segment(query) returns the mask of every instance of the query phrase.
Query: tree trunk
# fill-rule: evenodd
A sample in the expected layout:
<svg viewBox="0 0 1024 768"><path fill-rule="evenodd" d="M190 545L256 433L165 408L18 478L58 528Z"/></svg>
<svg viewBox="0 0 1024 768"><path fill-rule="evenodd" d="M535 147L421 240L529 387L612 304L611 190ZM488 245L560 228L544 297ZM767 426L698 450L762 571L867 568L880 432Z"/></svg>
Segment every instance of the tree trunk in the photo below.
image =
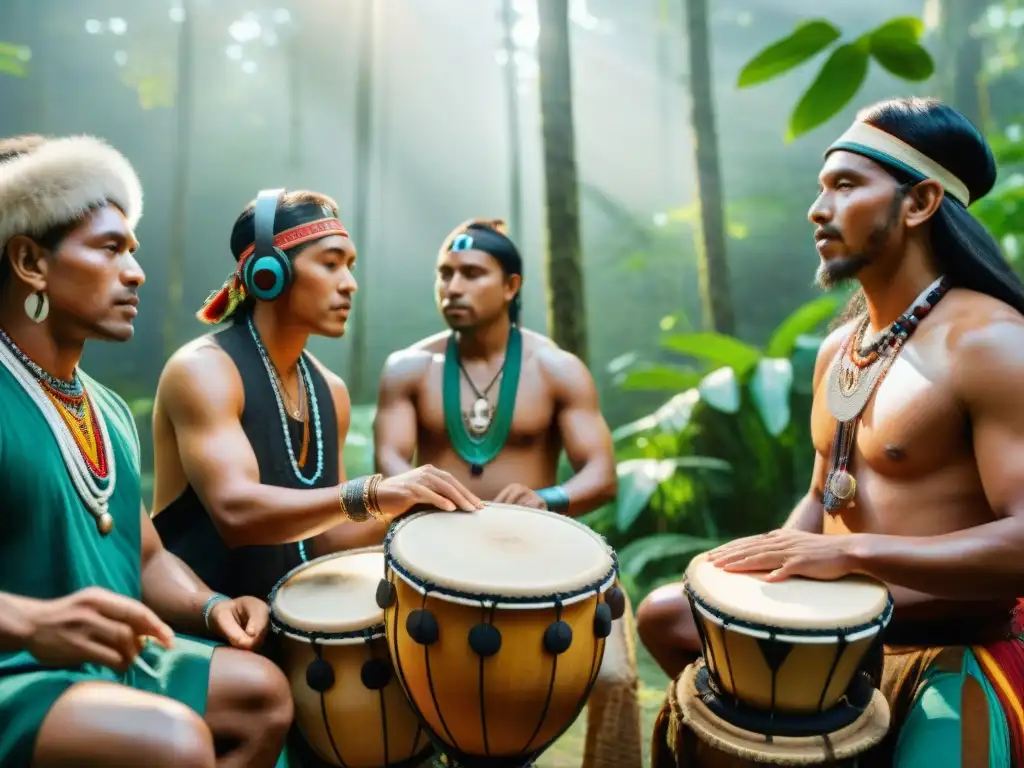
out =
<svg viewBox="0 0 1024 768"><path fill-rule="evenodd" d="M988 119L983 67L984 63L984 40L971 29L988 5L984 0L935 0L938 7L938 36L941 49L936 57L938 64L938 79L943 100L961 112L980 129L984 130Z"/></svg>
<svg viewBox="0 0 1024 768"><path fill-rule="evenodd" d="M374 44L376 0L363 0L361 29L359 37L357 87L355 111L356 119L355 141L356 145L355 167L353 176L354 192L352 230L358 251L368 253L368 231L371 179L373 108ZM353 300L352 345L348 378L354 404L366 401L365 380L367 352L366 333L367 319L367 262L365 258L357 258L355 276L359 286L358 294Z"/></svg>
<svg viewBox="0 0 1024 768"><path fill-rule="evenodd" d="M703 320L706 327L723 334L734 334L735 326L728 267L722 182L720 170L712 84L710 40L708 25L707 0L685 0L691 97L691 122L695 152L698 200L701 214L699 235L697 239L699 280Z"/></svg>
<svg viewBox="0 0 1024 768"><path fill-rule="evenodd" d="M509 215L508 228L511 239L519 246L522 233L522 170L518 81L515 62L515 48L512 37L512 30L514 19L512 0L502 0L501 16L503 45L508 57L505 68L506 109L509 172Z"/></svg>
<svg viewBox="0 0 1024 768"><path fill-rule="evenodd" d="M548 287L547 294L549 323L552 340L562 348L587 361L587 336L584 285L582 269L577 173L575 152L568 8L568 0L542 0L537 3L540 20L540 31L538 45L542 134L546 191L547 266Z"/></svg>
<svg viewBox="0 0 1024 768"><path fill-rule="evenodd" d="M181 0L185 15L179 27L175 108L177 121L174 152L174 171L171 206L170 244L166 277L166 302L163 321L163 337L165 357L169 357L176 350L180 340L178 335L182 327L183 289L186 257L188 186L191 151L191 129L194 94L193 81L193 65L194 61L193 38L195 4L185 0Z"/></svg>

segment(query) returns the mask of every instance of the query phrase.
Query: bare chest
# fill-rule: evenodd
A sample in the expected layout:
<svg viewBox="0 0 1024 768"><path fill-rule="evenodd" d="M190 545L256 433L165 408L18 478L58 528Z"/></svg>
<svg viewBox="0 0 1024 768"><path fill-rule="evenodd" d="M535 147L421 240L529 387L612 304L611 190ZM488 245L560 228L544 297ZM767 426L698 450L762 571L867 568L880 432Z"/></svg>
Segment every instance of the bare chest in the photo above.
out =
<svg viewBox="0 0 1024 768"><path fill-rule="evenodd" d="M857 471L869 470L880 475L904 479L920 478L951 467L970 456L970 437L965 415L951 389L947 364L936 356L908 345L878 386L861 415L857 431L854 464L861 464ZM812 438L817 452L824 457L828 469L837 422L827 407L827 389L830 377L827 373L815 394L812 416Z"/></svg>
<svg viewBox="0 0 1024 768"><path fill-rule="evenodd" d="M533 447L550 442L554 437L554 425L556 414L555 399L536 361L528 358L523 363L515 396L512 422L506 445L510 447ZM433 364L420 389L417 402L418 426L422 438L433 440L447 440L444 403L443 361L439 360ZM464 374L460 376L460 417L468 424L477 418L493 416L497 408L502 407L500 378L489 388L493 375L487 376L486 372L471 383Z"/></svg>

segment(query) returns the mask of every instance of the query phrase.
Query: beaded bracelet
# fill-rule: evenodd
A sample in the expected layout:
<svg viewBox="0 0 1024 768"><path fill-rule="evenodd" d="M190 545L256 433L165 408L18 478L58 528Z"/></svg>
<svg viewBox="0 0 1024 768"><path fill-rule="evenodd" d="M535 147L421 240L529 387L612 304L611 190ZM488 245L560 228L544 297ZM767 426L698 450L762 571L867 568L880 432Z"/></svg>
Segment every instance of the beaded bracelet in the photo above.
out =
<svg viewBox="0 0 1024 768"><path fill-rule="evenodd" d="M202 610L202 616L205 627L209 630L211 629L209 622L211 612L215 605L223 601L230 600L230 598L225 595L218 593L214 593L206 602Z"/></svg>

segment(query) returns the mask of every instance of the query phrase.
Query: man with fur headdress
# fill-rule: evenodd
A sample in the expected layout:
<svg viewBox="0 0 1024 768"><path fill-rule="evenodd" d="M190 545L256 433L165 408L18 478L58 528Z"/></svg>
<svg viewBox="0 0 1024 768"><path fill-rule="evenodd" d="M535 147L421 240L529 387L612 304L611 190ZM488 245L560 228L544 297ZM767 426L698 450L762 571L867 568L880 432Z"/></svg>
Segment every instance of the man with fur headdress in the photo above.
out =
<svg viewBox="0 0 1024 768"><path fill-rule="evenodd" d="M247 596L233 601L214 593L164 547L140 501L139 445L133 418L123 400L78 369L86 339L130 340L144 274L134 255L138 244L134 231L142 212L142 189L130 162L104 142L87 136L53 139L32 136L0 141L0 401L5 405L0 427L0 756L2 766L177 766L270 766L278 759L293 712L287 681L274 666L254 653L269 625L265 603ZM203 642L175 634L171 627L211 639ZM212 640L224 640L236 647L221 647Z"/></svg>

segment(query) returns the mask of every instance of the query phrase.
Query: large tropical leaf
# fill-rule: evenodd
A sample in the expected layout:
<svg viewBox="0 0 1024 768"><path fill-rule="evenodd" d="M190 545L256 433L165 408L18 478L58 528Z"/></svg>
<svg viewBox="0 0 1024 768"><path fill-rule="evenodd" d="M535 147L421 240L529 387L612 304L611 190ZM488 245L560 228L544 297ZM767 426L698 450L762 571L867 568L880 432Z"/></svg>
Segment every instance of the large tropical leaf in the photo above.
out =
<svg viewBox="0 0 1024 768"><path fill-rule="evenodd" d="M708 332L696 332L692 333L670 334L663 337L661 343L663 347L679 354L699 359L717 366L729 366L741 375L752 367L761 356L760 350L733 337L723 334Z"/></svg>
<svg viewBox="0 0 1024 768"><path fill-rule="evenodd" d="M732 368L722 367L705 376L698 389L702 401L712 408L723 413L734 414L738 412L741 404L740 387L736 372Z"/></svg>
<svg viewBox="0 0 1024 768"><path fill-rule="evenodd" d="M670 400L653 413L619 427L612 434L613 440L617 443L649 431L677 433L685 429L690 422L694 408L700 400L700 395L696 388L674 395Z"/></svg>
<svg viewBox="0 0 1024 768"><path fill-rule="evenodd" d="M620 571L636 579L650 563L668 558L679 559L708 551L722 544L723 540L698 537L681 534L662 533L644 537L634 540L617 551L620 567ZM680 566L680 575L684 569Z"/></svg>
<svg viewBox="0 0 1024 768"><path fill-rule="evenodd" d="M758 364L750 384L750 390L754 405L770 435L777 438L789 424L791 416L790 409L790 399L793 383L793 366L788 358L763 358Z"/></svg>
<svg viewBox="0 0 1024 768"><path fill-rule="evenodd" d="M833 318L840 309L843 298L833 294L828 294L804 304L784 319L773 332L765 348L764 355L771 358L788 358L793 354L798 337L817 332L820 328Z"/></svg>
<svg viewBox="0 0 1024 768"><path fill-rule="evenodd" d="M840 31L828 21L817 19L804 22L798 25L791 34L773 43L753 57L742 69L738 78L738 87L743 88L767 81L796 67L821 52L840 37Z"/></svg>
<svg viewBox="0 0 1024 768"><path fill-rule="evenodd" d="M790 118L786 140L790 141L829 120L847 105L858 92L866 77L868 69L870 46L865 40L838 46L826 61L818 75L801 98Z"/></svg>
<svg viewBox="0 0 1024 768"><path fill-rule="evenodd" d="M647 506L656 490L678 470L685 469L711 471L731 471L731 467L727 462L710 457L696 456L682 456L664 459L632 459L621 462L617 465L617 471L619 484L617 503L618 507L617 526L620 531L627 531Z"/></svg>
<svg viewBox="0 0 1024 768"><path fill-rule="evenodd" d="M622 389L627 390L680 391L689 389L699 384L702 374L676 366L642 364L617 376L617 382Z"/></svg>

